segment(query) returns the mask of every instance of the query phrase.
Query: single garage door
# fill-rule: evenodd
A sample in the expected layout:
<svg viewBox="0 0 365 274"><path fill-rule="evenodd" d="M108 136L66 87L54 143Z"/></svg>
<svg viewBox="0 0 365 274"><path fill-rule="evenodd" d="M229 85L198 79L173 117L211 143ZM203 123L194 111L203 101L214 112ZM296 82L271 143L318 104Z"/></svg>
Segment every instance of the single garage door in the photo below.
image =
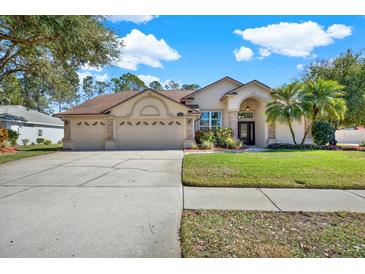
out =
<svg viewBox="0 0 365 274"><path fill-rule="evenodd" d="M75 121L72 126L72 138L74 143L72 147L76 150L105 150L105 131L106 125L104 121Z"/></svg>
<svg viewBox="0 0 365 274"><path fill-rule="evenodd" d="M184 119L157 119L155 120L120 120L117 124L117 134L116 141L118 149L130 150L137 149L144 149L148 150L159 149L182 149L184 142Z"/></svg>

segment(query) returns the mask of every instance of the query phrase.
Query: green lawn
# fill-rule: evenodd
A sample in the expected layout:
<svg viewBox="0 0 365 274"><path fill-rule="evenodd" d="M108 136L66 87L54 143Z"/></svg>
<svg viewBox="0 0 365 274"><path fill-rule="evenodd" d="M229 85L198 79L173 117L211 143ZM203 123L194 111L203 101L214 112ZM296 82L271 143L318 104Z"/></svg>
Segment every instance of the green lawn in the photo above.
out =
<svg viewBox="0 0 365 274"><path fill-rule="evenodd" d="M62 145L57 144L53 144L51 145L38 145L22 146L18 148L19 151L15 153L7 154L0 154L0 164L6 163L7 162L21 159L40 155L48 154L62 149Z"/></svg>
<svg viewBox="0 0 365 274"><path fill-rule="evenodd" d="M278 151L239 153L190 154L185 156L183 164L183 184L191 186L230 187L276 187L299 188L316 188L365 189L365 152L359 151L334 151L313 150L309 151Z"/></svg>
<svg viewBox="0 0 365 274"><path fill-rule="evenodd" d="M213 211L201 210L199 211L184 211L182 220L181 233L181 244L183 257L239 257L243 258L250 257L365 257L365 214L345 213L290 213L247 211Z"/></svg>

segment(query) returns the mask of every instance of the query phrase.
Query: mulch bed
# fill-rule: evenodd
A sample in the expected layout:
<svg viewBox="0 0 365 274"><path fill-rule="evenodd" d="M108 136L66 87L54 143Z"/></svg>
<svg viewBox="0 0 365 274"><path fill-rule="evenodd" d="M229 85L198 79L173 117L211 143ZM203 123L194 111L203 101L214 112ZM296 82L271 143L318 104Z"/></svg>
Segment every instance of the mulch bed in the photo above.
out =
<svg viewBox="0 0 365 274"><path fill-rule="evenodd" d="M0 154L6 154L13 153L17 152L17 149L14 147L0 147Z"/></svg>

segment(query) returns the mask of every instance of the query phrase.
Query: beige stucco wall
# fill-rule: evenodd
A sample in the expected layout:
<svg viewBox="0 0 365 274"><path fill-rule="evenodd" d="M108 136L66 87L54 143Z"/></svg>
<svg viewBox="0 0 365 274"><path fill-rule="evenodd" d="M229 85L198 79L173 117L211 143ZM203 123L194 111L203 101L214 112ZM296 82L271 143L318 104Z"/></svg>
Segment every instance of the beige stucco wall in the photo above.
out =
<svg viewBox="0 0 365 274"><path fill-rule="evenodd" d="M275 124L276 128L276 142L281 143L293 143L293 142L289 127L286 123L282 123L277 121ZM293 129L295 133L297 143L300 143L304 135L304 118L303 118L298 121L293 121Z"/></svg>
<svg viewBox="0 0 365 274"><path fill-rule="evenodd" d="M220 98L226 93L233 89L238 87L237 84L229 80L225 80L212 86L201 92L197 94L193 95L194 99L191 104L198 104L201 111L222 111L222 121L223 127L229 127L229 116L227 110L227 106L226 101L221 101Z"/></svg>

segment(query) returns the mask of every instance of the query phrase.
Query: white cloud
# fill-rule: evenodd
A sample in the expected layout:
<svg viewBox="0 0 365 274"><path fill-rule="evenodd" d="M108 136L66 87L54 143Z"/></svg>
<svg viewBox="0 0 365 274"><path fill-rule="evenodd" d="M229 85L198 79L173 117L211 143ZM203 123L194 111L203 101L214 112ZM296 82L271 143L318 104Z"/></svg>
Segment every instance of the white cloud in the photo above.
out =
<svg viewBox="0 0 365 274"><path fill-rule="evenodd" d="M235 30L234 34L240 35L244 39L262 47L266 53L274 53L288 56L299 57L305 57L310 56L315 47L326 46L334 42L335 39L342 39L352 34L352 28L341 24L336 24L332 25L325 30L324 28L315 22L309 21L301 23L294 23L282 22L278 24L274 24L263 27L254 28L250 28L243 30Z"/></svg>
<svg viewBox="0 0 365 274"><path fill-rule="evenodd" d="M327 30L328 35L333 38L336 39L342 39L352 34L352 30L350 27L340 24L333 24L335 25L331 25Z"/></svg>
<svg viewBox="0 0 365 274"><path fill-rule="evenodd" d="M297 64L296 68L298 71L302 71L304 68L304 64Z"/></svg>
<svg viewBox="0 0 365 274"><path fill-rule="evenodd" d="M136 29L133 29L131 32L121 39L125 45L122 49L122 55L119 61L117 61L115 65L124 69L137 70L138 65L143 64L151 67L158 68L163 68L161 61L171 61L179 59L181 57L179 53L174 49L169 46L164 39L158 40L154 35L150 34L147 35Z"/></svg>
<svg viewBox="0 0 365 274"><path fill-rule="evenodd" d="M103 82L107 80L108 79L108 75L105 73L101 75L95 75L96 82L97 81L102 81Z"/></svg>
<svg viewBox="0 0 365 274"><path fill-rule="evenodd" d="M248 61L252 59L254 54L252 50L249 48L243 46L239 49L235 49L233 52L235 56L235 58L238 62L243 61Z"/></svg>
<svg viewBox="0 0 365 274"><path fill-rule="evenodd" d="M77 73L79 77L80 83L82 83L83 79L88 76L90 76L94 78L94 80L99 81L106 81L108 79L108 75L106 73L102 74L93 74L92 72L88 71L82 71L84 72L79 72Z"/></svg>
<svg viewBox="0 0 365 274"><path fill-rule="evenodd" d="M123 21L132 22L138 24L144 24L158 17L159 16L151 15L118 15L116 16L112 16L108 17L108 20L112 22L118 22Z"/></svg>
<svg viewBox="0 0 365 274"><path fill-rule="evenodd" d="M260 56L259 59L262 59L271 55L271 53L268 49L264 48L260 48L259 51Z"/></svg>
<svg viewBox="0 0 365 274"><path fill-rule="evenodd" d="M160 78L159 78L155 76L150 75L146 75L140 74L142 75L137 75L146 85L147 87L151 82L155 81L159 81L160 83Z"/></svg>
<svg viewBox="0 0 365 274"><path fill-rule="evenodd" d="M82 82L85 77L89 76L93 76L91 72L87 71L85 72L79 72L77 73L79 77L80 82Z"/></svg>
<svg viewBox="0 0 365 274"><path fill-rule="evenodd" d="M99 72L103 70L101 68L89 66L88 64L85 65L80 68L83 70L93 71L97 71Z"/></svg>
<svg viewBox="0 0 365 274"><path fill-rule="evenodd" d="M159 81L163 88L172 80L168 79L167 79L163 81L158 77L151 75L147 75L139 74L141 75L136 75L147 85L145 86L149 86L150 83L154 81ZM177 82L181 87L182 83L181 81L174 81Z"/></svg>

